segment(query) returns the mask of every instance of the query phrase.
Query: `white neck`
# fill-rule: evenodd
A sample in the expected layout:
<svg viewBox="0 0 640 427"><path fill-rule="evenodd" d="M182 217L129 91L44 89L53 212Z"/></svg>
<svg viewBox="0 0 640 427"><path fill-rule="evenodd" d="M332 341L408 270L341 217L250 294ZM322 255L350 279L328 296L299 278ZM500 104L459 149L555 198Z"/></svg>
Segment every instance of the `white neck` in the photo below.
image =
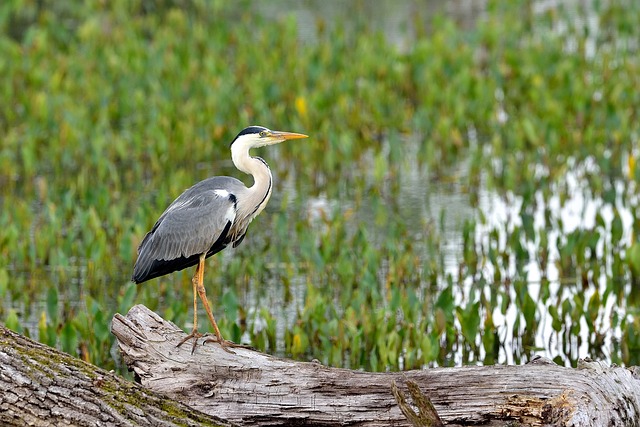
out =
<svg viewBox="0 0 640 427"><path fill-rule="evenodd" d="M238 213L250 220L263 210L271 195L272 175L268 166L264 160L249 155L249 151L251 145L241 140L236 140L231 147L232 160L237 169L252 176L254 180L254 184L246 190L249 192L245 198L238 200Z"/></svg>

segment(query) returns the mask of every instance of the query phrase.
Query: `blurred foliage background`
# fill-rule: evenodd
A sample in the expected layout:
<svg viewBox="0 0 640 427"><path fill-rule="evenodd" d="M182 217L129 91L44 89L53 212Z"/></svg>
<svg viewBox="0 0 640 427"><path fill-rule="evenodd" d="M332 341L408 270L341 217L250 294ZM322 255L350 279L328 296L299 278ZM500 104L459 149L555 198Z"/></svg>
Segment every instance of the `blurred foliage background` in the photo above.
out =
<svg viewBox="0 0 640 427"><path fill-rule="evenodd" d="M640 4L634 0L539 2L477 2L471 10L437 7L431 2L273 2L267 3L184 0L89 1L7 0L0 7L0 319L6 326L108 369L121 367L108 326L113 315L140 302L189 330L192 269L136 286L129 282L138 244L168 203L193 183L210 175L231 175L252 183L232 166L227 144L248 124L309 134L312 138L257 151L271 165L275 180L274 196L266 210L254 221L243 244L209 259L205 285L225 337L277 355L366 370L393 370L466 364L522 363L539 353L567 366L586 356L626 365L640 364L640 212L639 208Z"/></svg>

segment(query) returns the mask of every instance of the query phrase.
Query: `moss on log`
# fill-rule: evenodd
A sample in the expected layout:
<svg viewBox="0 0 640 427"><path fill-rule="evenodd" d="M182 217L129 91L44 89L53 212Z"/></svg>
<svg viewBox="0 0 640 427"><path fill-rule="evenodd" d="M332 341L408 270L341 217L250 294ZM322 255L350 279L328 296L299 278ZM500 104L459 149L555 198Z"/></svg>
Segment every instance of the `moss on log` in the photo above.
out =
<svg viewBox="0 0 640 427"><path fill-rule="evenodd" d="M22 336L0 325L0 425L30 426L54 426L58 425L95 426L226 426L231 425L213 416L200 413L185 405L95 366Z"/></svg>

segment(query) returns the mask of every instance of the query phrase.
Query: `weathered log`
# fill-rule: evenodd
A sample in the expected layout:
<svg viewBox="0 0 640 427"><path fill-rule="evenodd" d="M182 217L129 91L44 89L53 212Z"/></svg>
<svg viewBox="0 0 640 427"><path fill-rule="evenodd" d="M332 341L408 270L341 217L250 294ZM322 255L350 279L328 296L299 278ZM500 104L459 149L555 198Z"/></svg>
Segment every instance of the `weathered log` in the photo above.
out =
<svg viewBox="0 0 640 427"><path fill-rule="evenodd" d="M599 362L583 361L577 369L562 367L542 358L523 366L475 366L418 370L399 373L372 373L327 367L318 363L284 360L247 349L234 349L234 354L226 352L217 344L199 345L193 355L190 346L175 347L186 333L141 305L132 308L125 317L118 314L113 319L112 328L128 366L134 370L143 385L205 413L244 425L314 425L405 426L411 425L401 410L392 392L392 384L397 384L396 391L406 395L408 381L417 384L426 402L430 401L444 424L450 426L462 425L581 426L640 426L640 380L633 370L620 367L609 367Z"/></svg>
<svg viewBox="0 0 640 427"><path fill-rule="evenodd" d="M231 425L212 416L200 413L184 405L76 358L19 335L0 325L0 426L54 426L59 425L92 426L176 426Z"/></svg>

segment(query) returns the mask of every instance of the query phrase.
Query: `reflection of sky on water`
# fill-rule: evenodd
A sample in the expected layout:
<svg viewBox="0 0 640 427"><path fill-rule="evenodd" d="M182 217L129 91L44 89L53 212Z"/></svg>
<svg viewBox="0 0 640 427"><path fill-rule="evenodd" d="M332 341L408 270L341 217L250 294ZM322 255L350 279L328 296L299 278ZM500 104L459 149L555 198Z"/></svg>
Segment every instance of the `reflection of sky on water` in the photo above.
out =
<svg viewBox="0 0 640 427"><path fill-rule="evenodd" d="M545 223L545 204L563 226L563 230L553 229L548 230L548 241L549 259L545 276L550 282L550 297L546 304L548 306L572 297L577 290L583 292L583 299L586 304L595 292L593 286L583 290L574 286L562 286L560 275L555 262L559 260L560 255L557 249L557 239L578 229L590 230L596 228L596 215L601 215L608 232L614 217L614 208L600 199L595 199L587 195L588 186L584 181L583 174L588 173L593 165L588 161L580 167L570 170L565 176L568 197L563 201L556 193L546 203L539 191L536 195L537 208L534 214L534 226L536 230L551 226ZM500 245L502 249L506 246L507 234L522 223L519 213L522 202L522 197L511 195L509 203L494 193L482 190L479 199L480 209L486 218L486 224L478 224L475 237L486 246L488 233L494 229L500 230ZM536 347L545 349L544 356L551 358L558 356L567 357L557 341L557 336L551 325L552 320L544 303L540 302L538 308L540 326L536 341ZM525 246L529 254L529 261L525 269L527 273L526 281L529 293L535 302L539 299L540 284L543 274L536 260L537 246L532 242L526 242ZM601 308L597 320L596 331L604 331L607 335L605 342L605 352L610 348L612 339L621 337L621 330L610 330L610 318L614 308L614 297L609 297ZM508 337L514 336L514 322L518 314L514 304L510 304L504 316L497 307L492 314L495 324L501 326L501 339L508 343ZM610 271L610 256L603 253L605 243L611 247L611 233L603 233L596 248L598 258L606 256L601 275L594 283L598 283L600 296L604 294L607 283L606 273ZM632 213L619 201L616 208L623 224L623 241L630 242L632 235ZM589 333L585 317L580 318L582 339L577 356L581 358L588 356ZM514 363L512 352L501 350L500 362ZM493 266L488 262L484 267L486 277L493 277ZM513 262L505 276L514 277L516 272ZM624 195L624 185L620 182L617 188L617 195ZM626 201L637 204L637 199ZM472 283L465 283L469 288ZM574 284L578 279L572 279Z"/></svg>
<svg viewBox="0 0 640 427"><path fill-rule="evenodd" d="M407 0L400 2L393 0L359 1L329 0L321 1L280 0L269 2L256 2L251 6L267 19L280 19L284 11L295 16L299 40L304 43L316 43L319 37L319 27L325 27L331 29L337 26L346 26L348 31L354 25L365 23L374 31L378 31L385 35L386 40L401 49L408 49L416 35L415 25L430 27L433 16L442 15L453 19L463 28L469 28L483 15L487 0L449 0L444 2L439 0Z"/></svg>

